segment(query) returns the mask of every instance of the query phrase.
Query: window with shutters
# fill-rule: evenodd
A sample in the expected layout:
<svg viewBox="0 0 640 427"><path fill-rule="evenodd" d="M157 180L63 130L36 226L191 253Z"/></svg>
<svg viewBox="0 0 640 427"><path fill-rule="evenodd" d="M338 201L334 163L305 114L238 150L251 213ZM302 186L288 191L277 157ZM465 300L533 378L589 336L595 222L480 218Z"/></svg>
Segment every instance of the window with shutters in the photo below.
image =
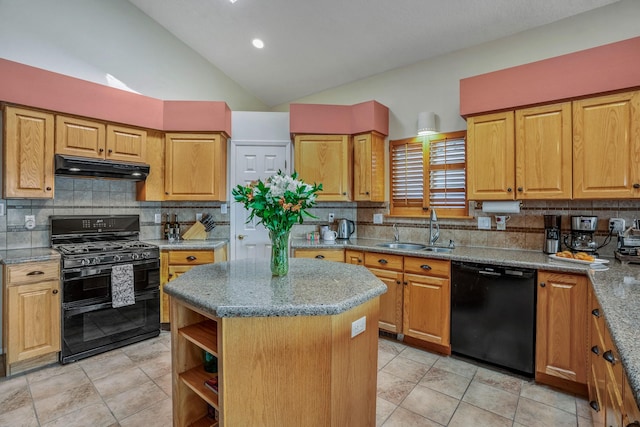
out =
<svg viewBox="0 0 640 427"><path fill-rule="evenodd" d="M461 217L467 215L466 182L466 159L465 155L466 131L460 131L406 139L390 141L391 201L391 215L400 216L428 216L430 208L434 208L441 217Z"/></svg>

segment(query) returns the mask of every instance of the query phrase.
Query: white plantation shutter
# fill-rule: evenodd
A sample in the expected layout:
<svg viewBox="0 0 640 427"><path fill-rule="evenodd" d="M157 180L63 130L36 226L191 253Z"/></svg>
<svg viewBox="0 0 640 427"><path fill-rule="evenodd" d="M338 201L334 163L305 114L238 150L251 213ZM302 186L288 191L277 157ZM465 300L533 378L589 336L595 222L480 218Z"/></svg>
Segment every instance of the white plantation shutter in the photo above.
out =
<svg viewBox="0 0 640 427"><path fill-rule="evenodd" d="M429 206L436 209L442 208L447 209L466 208L466 181L465 142L464 138L452 139L445 138L440 140L433 140L430 142L429 177Z"/></svg>
<svg viewBox="0 0 640 427"><path fill-rule="evenodd" d="M399 207L418 207L422 208L424 197L424 165L423 146L422 142L413 142L396 144L392 141L391 148L391 174L392 196L394 206Z"/></svg>

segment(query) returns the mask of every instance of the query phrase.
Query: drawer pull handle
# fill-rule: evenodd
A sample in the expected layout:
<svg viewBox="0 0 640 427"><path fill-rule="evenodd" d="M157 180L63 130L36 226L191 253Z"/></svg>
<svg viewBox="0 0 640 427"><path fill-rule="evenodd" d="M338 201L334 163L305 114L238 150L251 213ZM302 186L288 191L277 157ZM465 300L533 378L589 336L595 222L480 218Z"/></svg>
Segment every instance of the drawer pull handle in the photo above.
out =
<svg viewBox="0 0 640 427"><path fill-rule="evenodd" d="M597 345L591 348L591 350L594 354L599 355L600 353L600 351Z"/></svg>
<svg viewBox="0 0 640 427"><path fill-rule="evenodd" d="M379 258L378 263L382 264L386 264L389 262L385 259L380 259Z"/></svg>
<svg viewBox="0 0 640 427"><path fill-rule="evenodd" d="M59 291L57 289L53 289L55 290L52 290L52 292L54 295L58 294Z"/></svg>
<svg viewBox="0 0 640 427"><path fill-rule="evenodd" d="M640 188L640 184L636 183L634 183L633 186L634 189L638 189Z"/></svg>
<svg viewBox="0 0 640 427"><path fill-rule="evenodd" d="M193 256L189 256L185 258L189 261L193 261L197 259L197 257Z"/></svg>
<svg viewBox="0 0 640 427"><path fill-rule="evenodd" d="M593 309L591 313L593 313L591 314L597 318L601 317L600 310L596 308L597 309Z"/></svg>
<svg viewBox="0 0 640 427"><path fill-rule="evenodd" d="M322 255L316 255L315 258L318 259L323 259L326 258Z"/></svg>
<svg viewBox="0 0 640 427"><path fill-rule="evenodd" d="M31 276L42 275L45 273L43 271L35 270L37 271L32 271L26 274L27 276Z"/></svg>
<svg viewBox="0 0 640 427"><path fill-rule="evenodd" d="M426 264L422 265L419 267L424 270L429 270L433 269L428 265Z"/></svg>
<svg viewBox="0 0 640 427"><path fill-rule="evenodd" d="M589 404L593 410L594 409L597 413L598 412L600 411L600 407L597 401L593 400L589 402Z"/></svg>
<svg viewBox="0 0 640 427"><path fill-rule="evenodd" d="M603 357L606 361L612 364L614 364L616 363L616 359L611 350L607 350L609 351L604 352Z"/></svg>

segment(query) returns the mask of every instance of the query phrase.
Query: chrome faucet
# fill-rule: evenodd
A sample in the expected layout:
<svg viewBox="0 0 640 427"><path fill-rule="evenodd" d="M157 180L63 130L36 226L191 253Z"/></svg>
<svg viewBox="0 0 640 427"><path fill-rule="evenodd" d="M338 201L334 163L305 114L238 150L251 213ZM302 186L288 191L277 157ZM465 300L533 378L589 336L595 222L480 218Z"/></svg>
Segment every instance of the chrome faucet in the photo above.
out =
<svg viewBox="0 0 640 427"><path fill-rule="evenodd" d="M435 209L432 209L431 211L429 223L429 245L434 245L438 239L440 234L438 220Z"/></svg>
<svg viewBox="0 0 640 427"><path fill-rule="evenodd" d="M393 225L394 235L394 241L398 242L399 240L399 231L397 227L397 224L394 223Z"/></svg>

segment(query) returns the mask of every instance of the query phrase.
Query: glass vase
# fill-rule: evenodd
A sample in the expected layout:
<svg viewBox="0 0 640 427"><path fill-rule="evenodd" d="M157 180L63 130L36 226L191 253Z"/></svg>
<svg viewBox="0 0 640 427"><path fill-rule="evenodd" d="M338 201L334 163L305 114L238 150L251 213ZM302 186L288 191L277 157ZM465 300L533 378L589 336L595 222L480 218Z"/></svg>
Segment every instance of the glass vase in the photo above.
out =
<svg viewBox="0 0 640 427"><path fill-rule="evenodd" d="M288 273L289 265L289 259L288 246L290 230L279 230L275 231L271 230L269 234L272 246L271 249L271 256L270 267L273 276L284 276Z"/></svg>

